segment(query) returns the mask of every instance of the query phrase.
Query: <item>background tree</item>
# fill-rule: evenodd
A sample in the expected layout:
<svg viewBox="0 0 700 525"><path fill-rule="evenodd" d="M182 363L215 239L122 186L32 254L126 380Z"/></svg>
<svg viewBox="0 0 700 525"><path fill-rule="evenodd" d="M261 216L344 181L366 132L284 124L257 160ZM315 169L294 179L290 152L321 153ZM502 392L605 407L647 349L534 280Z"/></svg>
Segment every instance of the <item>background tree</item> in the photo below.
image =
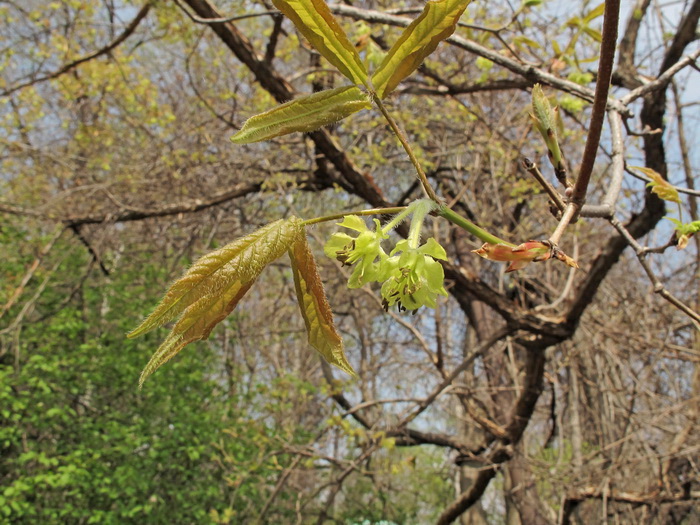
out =
<svg viewBox="0 0 700 525"><path fill-rule="evenodd" d="M444 221L433 221L431 234L449 249L445 269L450 297L412 317L383 311L378 289L346 290L347 269L325 259L319 268L357 380L332 372L307 345L288 266L276 263L212 337L173 360L138 393L135 382L159 338L129 341L123 337L154 304L168 282L199 256L282 216L312 217L340 210L403 205L422 195L411 165L380 114L364 111L331 127L248 146L234 146L228 140L247 119L293 97L344 84L342 78L268 2L187 0L140 2L7 2L0 7L2 124L2 287L0 293L2 450L0 512L9 522L305 522L507 523L689 523L697 520L698 404L697 236L680 252L669 216L687 224L698 219L696 202L697 36L700 2L639 1L622 12L613 81L600 148L584 153L598 73L603 9L595 3L474 1L455 32L385 103L401 124L438 194L455 210L497 236L516 242L546 238L557 226L548 197L536 180L537 168L555 185L546 147L531 119L531 88L537 82L561 113L560 145L572 180L586 164L594 169L582 218L566 230L560 246L577 259L581 272L553 263L535 264L517 273L471 254L482 242ZM372 68L424 4L361 1L330 6ZM678 211L647 187L649 174L629 167L644 166L680 190ZM322 224L313 230L317 252L333 230Z"/></svg>

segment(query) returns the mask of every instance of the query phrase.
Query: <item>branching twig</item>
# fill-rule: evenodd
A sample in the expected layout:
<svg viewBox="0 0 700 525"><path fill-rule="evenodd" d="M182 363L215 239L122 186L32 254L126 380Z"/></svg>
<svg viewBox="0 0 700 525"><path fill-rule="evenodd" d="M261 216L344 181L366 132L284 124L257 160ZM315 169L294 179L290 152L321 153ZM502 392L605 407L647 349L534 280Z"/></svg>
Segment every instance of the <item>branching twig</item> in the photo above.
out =
<svg viewBox="0 0 700 525"><path fill-rule="evenodd" d="M256 13L251 13L240 15L233 15L229 17L202 18L191 13L177 0L173 0L176 5L195 23L208 25L209 24L215 24L232 22L247 19L265 16L272 16L281 14L278 10L274 10Z"/></svg>
<svg viewBox="0 0 700 525"><path fill-rule="evenodd" d="M464 50L487 59L531 81L546 84L590 102L594 100L595 94L593 90L562 78L536 67L522 63L468 39L453 34L445 41ZM402 27L406 27L413 21L408 18L388 14L378 11L358 8L346 5L333 4L328 6L332 12L355 19L373 23L378 23ZM607 100L608 108L616 110L626 117L630 117L633 115L630 109L614 99Z"/></svg>
<svg viewBox="0 0 700 525"><path fill-rule="evenodd" d="M594 167L604 121L617 42L620 0L608 0L605 4L604 19L597 82L589 129L580 168L572 194L566 209L563 214L559 225L549 240L556 246L569 222L576 217L584 204L591 175Z"/></svg>
<svg viewBox="0 0 700 525"><path fill-rule="evenodd" d="M656 90L665 88L674 76L680 71L689 65L694 64L700 56L700 49L689 55L684 57L669 68L656 79L640 87L635 89L620 99L621 103L628 105L635 100L646 95Z"/></svg>
<svg viewBox="0 0 700 525"><path fill-rule="evenodd" d="M654 293L658 294L670 303L687 315L697 323L700 323L700 315L668 291L658 278L651 268L646 258L648 250L637 242L627 229L615 218L612 217L609 221L626 241L635 251L637 258L642 266L653 286Z"/></svg>
<svg viewBox="0 0 700 525"><path fill-rule="evenodd" d="M536 164L527 158L522 158L522 164L524 169L530 173L542 187L548 195L556 207L561 211L565 209L565 204L561 196L556 190L544 177Z"/></svg>
<svg viewBox="0 0 700 525"><path fill-rule="evenodd" d="M0 92L0 96L7 96L17 91L44 81L55 79L82 64L106 54L112 51L134 33L139 24L147 15L151 7L151 2L147 2L139 11L136 16L120 35L104 48L89 54L66 64L56 71L27 81L19 84Z"/></svg>

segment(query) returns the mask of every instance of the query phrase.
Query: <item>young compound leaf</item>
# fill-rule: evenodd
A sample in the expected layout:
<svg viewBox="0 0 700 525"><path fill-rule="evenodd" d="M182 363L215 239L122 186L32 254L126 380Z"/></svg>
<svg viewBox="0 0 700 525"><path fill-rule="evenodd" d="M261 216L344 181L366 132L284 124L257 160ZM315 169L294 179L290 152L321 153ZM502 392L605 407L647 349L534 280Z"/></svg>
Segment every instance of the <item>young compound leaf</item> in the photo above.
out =
<svg viewBox="0 0 700 525"><path fill-rule="evenodd" d="M162 325L180 315L170 334L152 357L142 374L140 383L161 365L175 355L189 342L207 338L213 327L232 311L267 265L278 258L303 235L304 230L301 220L295 217L276 221L201 258L178 280L172 285L159 305L128 337L133 338Z"/></svg>
<svg viewBox="0 0 700 525"><path fill-rule="evenodd" d="M240 131L231 138L234 143L241 144L256 142L295 132L304 132L313 131L323 126L339 121L356 112L371 107L366 95L358 88L354 86L346 86L339 88L326 90L290 101L262 114L252 117L246 121Z"/></svg>
<svg viewBox="0 0 700 525"><path fill-rule="evenodd" d="M322 283L316 267L315 260L309 248L306 238L302 236L289 250L298 300L302 315L305 321L309 342L320 354L326 361L353 376L356 374L345 356L342 340L337 332L334 324L331 310L326 298Z"/></svg>
<svg viewBox="0 0 700 525"><path fill-rule="evenodd" d="M652 193L656 194L662 199L679 204L681 204L680 196L677 190L657 172L653 169L644 167L630 166L630 168L641 172L652 180L646 186L651 188Z"/></svg>
<svg viewBox="0 0 700 525"><path fill-rule="evenodd" d="M367 84L368 75L357 51L336 20L323 0L272 0L273 5L285 15L290 18L297 28L319 53L355 84Z"/></svg>
<svg viewBox="0 0 700 525"><path fill-rule="evenodd" d="M423 11L404 31L398 40L388 52L384 60L372 77L372 81L375 91L380 98L384 98L390 94L400 82L416 70L425 58L434 51L440 42L452 35L459 19L471 0L429 0Z"/></svg>
<svg viewBox="0 0 700 525"><path fill-rule="evenodd" d="M243 285L239 281L218 296L212 299L205 297L186 309L182 317L165 340L152 356L139 378L139 387L141 387L146 379L162 365L176 355L189 343L207 338L215 326L231 313L255 281L253 280Z"/></svg>

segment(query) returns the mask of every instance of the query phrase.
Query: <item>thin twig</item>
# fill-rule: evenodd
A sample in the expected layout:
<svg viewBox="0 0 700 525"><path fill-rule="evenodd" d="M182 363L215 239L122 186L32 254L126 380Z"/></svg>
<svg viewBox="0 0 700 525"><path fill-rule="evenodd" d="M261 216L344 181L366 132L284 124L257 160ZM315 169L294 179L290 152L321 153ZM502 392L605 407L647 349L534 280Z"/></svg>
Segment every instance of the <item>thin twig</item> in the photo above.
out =
<svg viewBox="0 0 700 525"><path fill-rule="evenodd" d="M177 0L173 0L176 5L195 23L208 25L211 24L216 24L232 22L252 18L267 16L272 16L281 14L278 10L274 10L257 13L251 13L240 15L234 15L229 17L207 18L202 18L191 13Z"/></svg>
<svg viewBox="0 0 700 525"><path fill-rule="evenodd" d="M684 57L668 69L661 75L652 81L631 91L620 99L621 103L628 105L635 100L651 92L665 87L677 73L689 65L694 64L700 56L700 48L693 53Z"/></svg>
<svg viewBox="0 0 700 525"><path fill-rule="evenodd" d="M681 193L696 197L700 197L700 190L691 189L670 185L673 189ZM650 178L643 175L629 168L625 167L625 171L629 174L638 179L647 183L654 182Z"/></svg>
<svg viewBox="0 0 700 525"><path fill-rule="evenodd" d="M612 225L635 251L637 258L652 284L654 289L654 293L658 294L670 303L687 315L697 323L700 323L700 315L687 305L681 301L668 291L655 274L648 262L646 257L648 250L637 242L627 229L620 222L617 218L613 217L608 222Z"/></svg>
<svg viewBox="0 0 700 525"><path fill-rule="evenodd" d="M546 84L587 101L593 101L595 97L594 91L589 88L561 78L554 74L528 64L524 64L520 62L470 40L457 35L452 35L444 41L455 46L487 59L531 81ZM409 18L392 15L374 10L366 9L340 4L332 4L328 6L331 11L342 16L371 23L377 23L402 27L406 27L413 21ZM611 98L607 102L608 108L616 110L626 117L633 117L632 111L617 100Z"/></svg>
<svg viewBox="0 0 700 525"><path fill-rule="evenodd" d="M442 392L465 370L479 357L499 341L512 333L514 328L507 326L498 330L489 338L484 341L480 344L424 399L419 404L417 408L407 416L402 419L396 426L398 428L404 427L429 407Z"/></svg>
<svg viewBox="0 0 700 525"><path fill-rule="evenodd" d="M579 173L570 198L559 224L549 240L556 246L568 224L577 217L585 201L588 187L596 158L605 116L617 41L620 0L608 0L605 4L604 20L598 74L590 124Z"/></svg>
<svg viewBox="0 0 700 525"><path fill-rule="evenodd" d="M151 2L149 1L141 8L135 17L119 36L106 46L94 52L66 64L56 71L27 81L14 86L0 93L0 96L4 97L24 88L45 81L54 79L72 70L82 64L112 51L123 42L135 31L139 24L147 15L151 7Z"/></svg>
<svg viewBox="0 0 700 525"><path fill-rule="evenodd" d="M544 178L537 165L528 158L522 158L522 164L525 170L532 175L549 196L556 207L561 211L565 209L565 204L561 196L549 182Z"/></svg>

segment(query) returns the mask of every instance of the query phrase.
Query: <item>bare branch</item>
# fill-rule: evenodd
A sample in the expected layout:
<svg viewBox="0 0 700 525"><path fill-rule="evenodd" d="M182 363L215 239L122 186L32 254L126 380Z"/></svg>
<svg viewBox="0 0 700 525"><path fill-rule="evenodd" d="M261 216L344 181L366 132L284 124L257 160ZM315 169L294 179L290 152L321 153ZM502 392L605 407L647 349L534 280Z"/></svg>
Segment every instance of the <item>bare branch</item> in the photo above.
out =
<svg viewBox="0 0 700 525"><path fill-rule="evenodd" d="M54 79L74 69L84 63L106 54L112 51L132 35L140 23L147 15L151 7L151 2L147 2L139 11L135 17L118 37L106 46L90 54L70 62L66 64L56 71L27 81L14 86L0 93L0 96L7 96L19 90L45 81Z"/></svg>

